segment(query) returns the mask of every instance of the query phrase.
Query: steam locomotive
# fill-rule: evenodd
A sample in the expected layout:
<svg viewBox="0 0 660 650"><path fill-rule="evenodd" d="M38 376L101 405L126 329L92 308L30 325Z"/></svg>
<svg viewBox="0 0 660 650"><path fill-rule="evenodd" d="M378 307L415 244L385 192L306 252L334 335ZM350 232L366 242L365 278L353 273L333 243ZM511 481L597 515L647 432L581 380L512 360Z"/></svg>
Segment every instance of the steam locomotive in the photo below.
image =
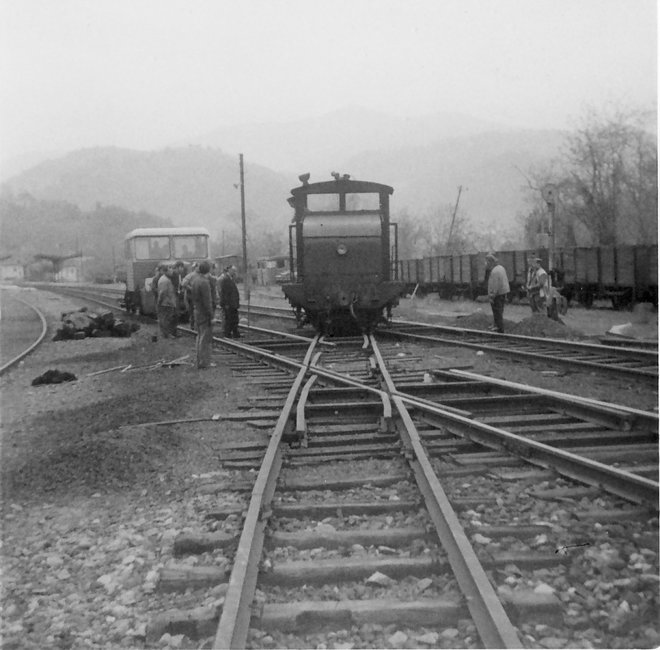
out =
<svg viewBox="0 0 660 650"><path fill-rule="evenodd" d="M292 189L288 201L295 213L289 228L290 281L282 285L283 292L294 309L299 326L309 322L320 332L331 335L346 335L371 332L377 324L391 319L391 309L396 305L405 285L392 279L392 270L397 264L397 225L390 222L389 198L393 191L392 187L374 182L351 180L349 175L332 172L332 181L309 183L309 174L300 175L301 186Z"/></svg>

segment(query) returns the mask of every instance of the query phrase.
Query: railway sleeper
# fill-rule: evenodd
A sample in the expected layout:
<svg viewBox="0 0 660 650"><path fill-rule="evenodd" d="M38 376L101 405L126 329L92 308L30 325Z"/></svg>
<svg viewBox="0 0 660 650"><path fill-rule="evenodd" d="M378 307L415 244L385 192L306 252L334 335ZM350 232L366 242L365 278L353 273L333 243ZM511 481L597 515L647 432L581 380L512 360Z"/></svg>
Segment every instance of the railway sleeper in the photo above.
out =
<svg viewBox="0 0 660 650"><path fill-rule="evenodd" d="M465 603L446 599L428 598L404 602L378 599L367 600L317 601L304 601L293 603L265 605L260 615L252 618L252 625L264 631L297 632L313 632L319 629L346 629L367 624L391 625L413 628L426 627L455 627L459 621L471 617ZM547 624L561 624L563 615L560 601L552 594L537 594L530 590L499 594L507 613L515 620L524 621L532 617Z"/></svg>
<svg viewBox="0 0 660 650"><path fill-rule="evenodd" d="M400 627L454 627L463 619L469 618L470 614L465 604L448 599L426 598L406 602L378 599L327 601L301 601L294 603L276 603L253 606L250 626L263 632L302 633L333 629L348 629L352 627L373 624L384 625L395 624ZM216 605L187 609L172 609L153 618L147 627L146 642L156 644L164 634L168 633L173 636L182 634L192 640L198 641L214 634L222 611L222 605L220 601ZM516 622L523 622L531 618L549 625L560 625L563 621L563 609L559 600L552 594L537 594L531 590L499 593L508 615ZM213 590L219 599L226 593L227 585L221 584Z"/></svg>
<svg viewBox="0 0 660 650"><path fill-rule="evenodd" d="M262 584L286 587L310 584L333 584L357 581L362 581L378 571L392 579L401 579L408 576L425 577L439 573L445 574L450 572L449 562L442 557L424 557L345 557L322 560L316 559L313 563L308 561L291 561L273 564L270 570L259 575ZM502 569L512 563L522 569L538 569L566 565L571 559L564 555L542 553L531 551L493 553L480 559L484 569Z"/></svg>
<svg viewBox="0 0 660 650"><path fill-rule="evenodd" d="M300 518L305 517L322 519L327 517L336 516L341 517L353 515L371 515L390 514L397 511L407 513L415 511L420 505L415 501L382 502L378 503L368 502L325 502L321 504L306 505L294 504L274 504L273 509L273 515L282 518ZM485 496L483 497L457 497L449 499L451 504L455 509L468 509L484 504L494 504L497 500L495 496L491 497ZM236 507L232 506L209 511L205 515L206 520L222 521L232 516L237 517L243 517L246 511L246 507Z"/></svg>

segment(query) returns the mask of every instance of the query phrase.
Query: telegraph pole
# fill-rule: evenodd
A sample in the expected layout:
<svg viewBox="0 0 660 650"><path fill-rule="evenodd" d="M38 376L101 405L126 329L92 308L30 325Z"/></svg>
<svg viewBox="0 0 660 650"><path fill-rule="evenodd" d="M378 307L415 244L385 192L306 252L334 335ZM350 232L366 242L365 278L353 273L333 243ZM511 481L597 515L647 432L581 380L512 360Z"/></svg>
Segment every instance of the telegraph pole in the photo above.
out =
<svg viewBox="0 0 660 650"><path fill-rule="evenodd" d="M458 185L458 193L450 225L449 235L447 241L447 251L450 255L452 251L450 248L452 240L453 233L455 221L461 194L463 189L462 185Z"/></svg>
<svg viewBox="0 0 660 650"><path fill-rule="evenodd" d="M249 288L248 265L247 251L246 234L245 196L244 191L244 172L243 155L242 152L239 156L240 178L241 215L242 233L243 268L244 286L244 291L245 299L249 301L250 292Z"/></svg>
<svg viewBox="0 0 660 650"><path fill-rule="evenodd" d="M550 236L549 249L548 272L552 271L554 264L554 260L556 241L555 235L556 221L556 208L557 186L551 183L547 183L542 189L542 195L547 205L550 215L549 222Z"/></svg>

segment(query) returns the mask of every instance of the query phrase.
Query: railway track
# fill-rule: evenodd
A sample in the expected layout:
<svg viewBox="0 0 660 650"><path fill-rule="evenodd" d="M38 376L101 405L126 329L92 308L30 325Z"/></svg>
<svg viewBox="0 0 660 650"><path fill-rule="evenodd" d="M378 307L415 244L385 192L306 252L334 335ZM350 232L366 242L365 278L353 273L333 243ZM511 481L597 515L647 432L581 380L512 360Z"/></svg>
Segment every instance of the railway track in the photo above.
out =
<svg viewBox="0 0 660 650"><path fill-rule="evenodd" d="M149 638L156 643L164 632L214 640L215 647L403 647L407 646L502 647L548 645L550 639L565 638L561 645L575 645L584 626L600 629L604 640L612 625L625 625L605 605L618 597L624 616L629 587L613 584L606 596L586 588L604 556L639 568L635 594L657 607L657 553L657 472L645 459L657 457L657 417L641 411L535 390L450 368L435 371L427 366L424 349L405 351L388 341L317 341L313 352L309 340L251 327L241 341L219 339L216 357L247 378L258 394L246 396L245 408L220 417L243 422L264 434L257 440L218 450L218 476L200 478L199 493L220 495L234 507L207 507L173 542L181 565L165 567L158 577L158 589L188 591L181 608L155 615ZM188 609L198 593L203 606Z"/></svg>
<svg viewBox="0 0 660 650"><path fill-rule="evenodd" d="M658 376L658 353L653 350L544 338L489 332L453 327L399 321L390 329L382 332L402 340L414 340L433 344L454 345L488 351L495 354L533 361L539 361L545 364L557 365L651 380L657 382Z"/></svg>
<svg viewBox="0 0 660 650"><path fill-rule="evenodd" d="M429 383L425 369L402 373L400 352L371 340L368 348L362 341L343 342L316 354L316 345L286 357L272 351L264 355L277 369L256 365L255 356L262 355L269 342L261 340L259 351L243 343L223 341L237 352L253 354L251 361L232 360L235 369L269 392L252 398L241 418L271 432L261 444L250 443L225 450L219 459L227 471L259 470L255 480L204 485L205 491L236 491L237 507L206 512L198 534L182 534L174 544L177 554L219 552L234 558L222 605L199 611L182 611L160 620L155 629L206 635L219 619L213 647L315 647L320 643L357 639L368 647L451 644L455 647L518 647L536 640L528 631L550 628L570 629L585 616L580 597L571 597L567 568L573 557L564 550L592 545L593 522L614 522L642 535L657 517L658 481L647 478L642 459L652 453L649 446L637 459L637 472L600 463L583 443L605 438L614 446L622 442L603 430L626 433L630 452L637 443L657 447L657 417L587 400L562 400L561 396L536 393L540 400L510 385L496 385L459 371L437 374ZM508 418L509 425L523 428L515 433L497 427ZM573 453L552 446L568 439ZM200 575L212 575L213 567L198 567Z"/></svg>
<svg viewBox="0 0 660 650"><path fill-rule="evenodd" d="M600 344L547 338L506 334L424 323L396 320L391 328L384 328L378 333L395 337L399 340L417 341L429 344L454 345L480 350L507 357L540 362L547 366L555 366L599 372L631 378L638 378L658 382L658 363L657 342L645 341L640 342L609 338ZM244 307L240 310L242 315L282 320L293 323L295 319L290 309L263 305L251 305L249 309ZM80 289L73 287L58 287L54 290L66 291L69 295L90 296L90 288ZM119 300L121 292L115 289L100 289L111 300ZM117 305L104 300L99 300L97 294L97 303L117 309Z"/></svg>
<svg viewBox="0 0 660 650"><path fill-rule="evenodd" d="M4 375L41 344L47 333L47 322L45 316L38 308L19 297L13 295L7 291L2 291L2 327L0 367L0 376Z"/></svg>
<svg viewBox="0 0 660 650"><path fill-rule="evenodd" d="M399 340L417 341L434 344L453 345L487 351L496 354L531 361L538 361L546 365L558 366L650 380L656 382L658 378L658 363L657 342L627 340L608 338L599 344L592 343L498 333L399 320L395 320L392 327L379 330L380 334L395 337ZM259 306L251 308L251 315L286 320L293 320L290 310L274 307Z"/></svg>

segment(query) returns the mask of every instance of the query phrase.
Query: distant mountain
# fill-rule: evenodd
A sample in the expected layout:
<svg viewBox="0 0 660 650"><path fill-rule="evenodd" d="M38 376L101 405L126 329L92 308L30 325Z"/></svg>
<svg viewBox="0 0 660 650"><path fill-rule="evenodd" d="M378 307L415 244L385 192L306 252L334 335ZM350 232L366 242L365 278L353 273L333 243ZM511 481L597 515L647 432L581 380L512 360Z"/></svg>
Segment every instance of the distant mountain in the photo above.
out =
<svg viewBox="0 0 660 650"><path fill-rule="evenodd" d="M199 225L207 227L215 234L227 229L240 230L239 162L237 156L230 156L217 149L190 146L146 152L115 148L95 148L75 151L59 159L44 162L6 181L2 186L15 194L26 192L39 199L70 201L85 211L99 204L120 206L133 211L145 211L170 220L176 225ZM270 223L274 218L283 228L290 217L290 209L286 202L289 189L298 183L296 178L289 178L251 162L245 162L245 185L246 211L255 223Z"/></svg>
<svg viewBox="0 0 660 650"><path fill-rule="evenodd" d="M113 206L98 206L88 211L81 211L77 205L64 201L39 200L25 193L15 196L5 193L0 199L0 257L9 254L24 264L30 263L36 254L57 257L68 257L83 255L93 261L85 267L90 279L98 275L108 277L113 275L114 270L122 266L125 234L136 227L163 227L172 226L171 222L144 212L137 213Z"/></svg>
<svg viewBox="0 0 660 650"><path fill-rule="evenodd" d="M395 118L378 112L348 109L317 118L291 123L221 129L205 137L205 144L174 147L147 152L115 148L94 148L75 151L57 159L46 161L8 179L2 187L16 195L25 192L40 200L69 201L88 211L99 204L118 206L130 211L149 213L172 221L176 225L200 225L208 227L227 254L240 248L240 204L238 155L232 149L245 154L245 189L249 244L261 254L281 252L285 247L291 212L286 200L300 173L311 172L311 182L329 179L331 170L349 174L354 178L386 183L394 186L393 211L406 210L412 215L455 203L458 185L463 187L460 208L469 220L495 232L514 227L517 213L525 209L523 174L532 166L540 166L556 155L564 134L557 131L485 130L493 125L460 115L437 115L424 118ZM268 164L295 171L284 173L268 168Z"/></svg>
<svg viewBox="0 0 660 650"><path fill-rule="evenodd" d="M32 152L17 156L6 158L0 154L0 180L4 180L10 178L30 169L35 166L40 164L46 160L51 159L59 158L66 154L66 151L51 151L47 152Z"/></svg>
<svg viewBox="0 0 660 650"><path fill-rule="evenodd" d="M328 175L345 161L366 150L388 151L405 147L424 145L443 138L473 135L477 133L506 128L499 124L456 113L441 113L418 117L398 117L382 112L355 107L347 107L316 117L287 122L255 124L222 127L186 140L187 143L220 148L229 152L241 152L249 159L274 169L288 170L296 176L305 172Z"/></svg>
<svg viewBox="0 0 660 650"><path fill-rule="evenodd" d="M341 171L349 170L355 177L372 176L395 187L392 203L393 210L405 209L412 213L421 210L427 210L455 202L459 184L463 189L459 205L473 223L496 229L514 226L516 214L525 209L523 187L527 186L524 175L531 167L538 166L556 156L564 136L563 132L551 131L520 130L516 131L482 133L470 136L449 138L438 140L423 146L401 148L390 152L374 151L361 153L348 160Z"/></svg>

